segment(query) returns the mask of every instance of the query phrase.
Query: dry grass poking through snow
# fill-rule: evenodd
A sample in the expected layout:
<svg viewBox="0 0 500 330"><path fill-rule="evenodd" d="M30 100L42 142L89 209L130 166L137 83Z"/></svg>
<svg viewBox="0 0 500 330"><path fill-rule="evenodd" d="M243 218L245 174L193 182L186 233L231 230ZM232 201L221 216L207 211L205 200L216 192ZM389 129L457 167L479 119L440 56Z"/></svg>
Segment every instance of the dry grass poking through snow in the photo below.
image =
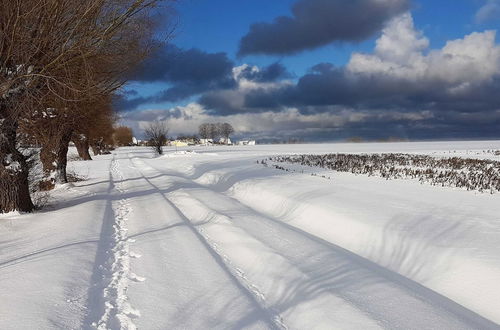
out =
<svg viewBox="0 0 500 330"><path fill-rule="evenodd" d="M269 162L288 164L297 164L310 167L317 167L340 172L346 172L356 174L364 174L370 176L377 176L388 179L417 179L421 182L425 182L435 185L456 187L475 191L494 193L500 191L500 162L493 160L474 159L457 157L447 158L432 157L427 155L419 155L396 153L398 154L336 154L279 156L271 157L261 163L265 165ZM287 170L282 166L274 164L272 166L278 169Z"/></svg>

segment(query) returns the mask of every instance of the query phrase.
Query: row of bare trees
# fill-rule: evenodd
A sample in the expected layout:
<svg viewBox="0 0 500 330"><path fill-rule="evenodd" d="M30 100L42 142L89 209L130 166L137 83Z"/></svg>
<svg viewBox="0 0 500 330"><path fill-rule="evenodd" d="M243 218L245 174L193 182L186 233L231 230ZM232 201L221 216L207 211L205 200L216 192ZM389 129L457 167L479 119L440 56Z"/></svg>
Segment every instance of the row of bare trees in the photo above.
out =
<svg viewBox="0 0 500 330"><path fill-rule="evenodd" d="M89 146L98 155L110 139L114 117L111 104L113 93L123 86L131 72L145 57L155 44L154 35L157 24L155 18L160 0L0 0L0 212L20 211L29 212L34 209L29 190L29 159L36 147L40 147L40 158L43 164L44 178L41 187L50 190L55 184L67 182L66 169L68 145L73 140L83 159L90 159Z"/></svg>
<svg viewBox="0 0 500 330"><path fill-rule="evenodd" d="M234 133L234 129L231 124L227 123L204 123L199 126L199 135L201 139L211 139L214 143L222 137L227 145L228 144L230 135Z"/></svg>

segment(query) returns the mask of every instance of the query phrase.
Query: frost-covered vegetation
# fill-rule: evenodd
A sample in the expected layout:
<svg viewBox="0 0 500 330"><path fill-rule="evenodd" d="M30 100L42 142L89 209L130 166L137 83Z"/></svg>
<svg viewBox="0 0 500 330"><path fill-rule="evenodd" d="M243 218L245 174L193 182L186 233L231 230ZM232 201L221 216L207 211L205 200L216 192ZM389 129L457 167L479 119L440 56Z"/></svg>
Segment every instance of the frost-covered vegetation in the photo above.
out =
<svg viewBox="0 0 500 330"><path fill-rule="evenodd" d="M268 165L268 161L272 163L298 164L302 166L315 167L341 172L346 172L356 174L362 174L370 176L377 176L387 179L414 179L434 185L447 186L492 193L500 191L500 161L488 159L476 159L455 157L447 158L434 157L427 155L421 155L397 153L388 154L337 154L274 156L262 161L263 165ZM282 170L289 170L283 166L272 164L274 168ZM491 151L496 155L499 151Z"/></svg>

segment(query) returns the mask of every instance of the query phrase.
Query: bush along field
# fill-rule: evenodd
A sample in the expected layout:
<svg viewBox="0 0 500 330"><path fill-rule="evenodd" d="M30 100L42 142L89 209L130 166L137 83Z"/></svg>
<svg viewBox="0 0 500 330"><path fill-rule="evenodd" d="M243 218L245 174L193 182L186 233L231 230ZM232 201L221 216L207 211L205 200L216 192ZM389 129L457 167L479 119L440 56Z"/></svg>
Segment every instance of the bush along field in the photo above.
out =
<svg viewBox="0 0 500 330"><path fill-rule="evenodd" d="M428 183L432 185L462 188L471 191L488 192L492 194L500 191L500 161L485 159L476 159L455 157L447 158L434 157L427 155L421 155L397 153L389 154L334 154L312 155L307 154L270 157L259 162L263 165L290 172L301 172L291 167L287 169L286 164L303 166L356 174L381 177L387 179L417 179L422 183ZM324 178L330 178L329 176L319 175Z"/></svg>

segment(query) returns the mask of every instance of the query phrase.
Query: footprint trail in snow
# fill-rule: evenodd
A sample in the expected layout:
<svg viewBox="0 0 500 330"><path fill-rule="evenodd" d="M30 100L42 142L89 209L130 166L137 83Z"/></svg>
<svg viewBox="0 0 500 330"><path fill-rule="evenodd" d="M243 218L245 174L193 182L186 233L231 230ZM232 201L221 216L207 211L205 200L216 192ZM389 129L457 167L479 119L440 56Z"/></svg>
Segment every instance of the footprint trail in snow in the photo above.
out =
<svg viewBox="0 0 500 330"><path fill-rule="evenodd" d="M103 272L104 289L103 293L104 307L101 318L98 322L93 324L93 327L101 330L108 329L136 329L133 320L141 316L140 311L131 306L127 293L130 282L142 282L147 279L137 275L132 272L130 262L131 258L140 258L141 255L130 251L130 243L135 241L128 238L128 230L127 223L129 214L133 211L127 199L120 199L112 204L114 215L114 221L109 239L109 248L107 252L108 256L107 262L102 266ZM111 166L112 179L117 182L115 189L119 194L124 194L126 191L123 186L123 176L121 172L117 161L113 159Z"/></svg>

